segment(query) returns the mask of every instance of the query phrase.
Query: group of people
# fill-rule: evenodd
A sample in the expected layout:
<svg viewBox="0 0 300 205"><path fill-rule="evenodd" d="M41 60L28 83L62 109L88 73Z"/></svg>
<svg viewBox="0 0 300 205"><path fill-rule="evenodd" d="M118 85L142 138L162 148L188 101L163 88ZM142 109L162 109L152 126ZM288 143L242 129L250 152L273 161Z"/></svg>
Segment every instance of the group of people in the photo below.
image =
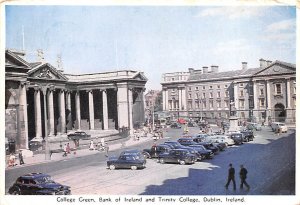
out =
<svg viewBox="0 0 300 205"><path fill-rule="evenodd" d="M95 150L97 149L99 151L105 151L106 153L106 155L104 156L108 157L109 146L108 145L104 140L104 138L101 138L101 141L95 145L97 146L95 147L93 140L90 141L89 150Z"/></svg>
<svg viewBox="0 0 300 205"><path fill-rule="evenodd" d="M64 145L64 152L63 157L65 157L69 154L71 153L71 149L69 143L68 143Z"/></svg>
<svg viewBox="0 0 300 205"><path fill-rule="evenodd" d="M245 185L247 188L247 190L250 190L250 186L249 185L246 181L248 171L247 170L243 165L240 165L240 170L239 174L240 178L240 189L243 189L243 185ZM231 181L233 182L233 190L236 190L235 174L235 170L232 164L230 162L229 166L228 175L227 184L226 182L225 188L228 189L228 187Z"/></svg>

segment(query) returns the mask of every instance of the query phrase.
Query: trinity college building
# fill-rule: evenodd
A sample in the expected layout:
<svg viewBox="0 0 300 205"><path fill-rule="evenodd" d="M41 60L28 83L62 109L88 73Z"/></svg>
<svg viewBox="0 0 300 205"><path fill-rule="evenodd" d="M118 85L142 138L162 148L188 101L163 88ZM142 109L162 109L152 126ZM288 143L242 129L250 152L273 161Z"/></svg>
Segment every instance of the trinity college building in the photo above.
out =
<svg viewBox="0 0 300 205"><path fill-rule="evenodd" d="M13 140L16 142L16 149L28 149L28 144L30 140L41 140L47 134L52 140L59 136L65 136L70 130L119 130L119 128L129 128L132 132L134 126L144 122L144 105L143 94L147 80L142 72L127 70L108 72L76 75L63 73L63 71L46 62L27 62L24 57L26 53L12 50L6 50L5 57L5 133L6 141Z"/></svg>
<svg viewBox="0 0 300 205"><path fill-rule="evenodd" d="M242 62L241 69L223 72L219 71L219 67L214 65L209 68L205 66L200 69L189 68L189 72L183 72L165 73L162 77L163 111L169 111L174 118L181 117L199 119L205 119L214 122L218 120L228 119L230 115L230 111L234 111L239 119L243 121L249 120L259 122L282 121L288 123L295 123L296 119L296 65L280 61L276 61L272 62L268 60L260 59L257 68L248 68L247 62Z"/></svg>

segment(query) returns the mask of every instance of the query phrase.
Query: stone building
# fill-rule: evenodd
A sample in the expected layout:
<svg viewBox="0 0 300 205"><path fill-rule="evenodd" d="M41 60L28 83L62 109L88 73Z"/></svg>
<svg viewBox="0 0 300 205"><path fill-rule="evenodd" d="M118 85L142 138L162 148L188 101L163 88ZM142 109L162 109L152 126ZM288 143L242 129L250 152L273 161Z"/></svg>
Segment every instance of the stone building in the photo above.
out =
<svg viewBox="0 0 300 205"><path fill-rule="evenodd" d="M269 120L276 121L284 121L288 123L295 123L296 97L296 65L279 61L270 62L260 58L258 68L247 68L247 62L242 62L241 70L235 70L223 72L219 72L219 67L212 65L210 71L207 66L197 70L189 67L189 72L185 72L167 73L162 75L163 105L163 110L171 112L174 118L178 117L214 120L219 119L228 119L231 111L235 111L237 116L242 120L250 120L260 122Z"/></svg>
<svg viewBox="0 0 300 205"><path fill-rule="evenodd" d="M132 132L134 123L139 122L144 122L144 103L143 94L147 80L142 72L128 70L124 70L109 72L85 74L78 75L68 74L41 59L41 62L27 62L24 57L26 53L10 50L6 50L5 55L5 133L6 141L11 140L15 140L17 149L21 148L28 149L28 142L33 139L38 140L42 139L47 135L53 140L60 140L58 136L64 135L71 130L118 130L119 128L128 127Z"/></svg>

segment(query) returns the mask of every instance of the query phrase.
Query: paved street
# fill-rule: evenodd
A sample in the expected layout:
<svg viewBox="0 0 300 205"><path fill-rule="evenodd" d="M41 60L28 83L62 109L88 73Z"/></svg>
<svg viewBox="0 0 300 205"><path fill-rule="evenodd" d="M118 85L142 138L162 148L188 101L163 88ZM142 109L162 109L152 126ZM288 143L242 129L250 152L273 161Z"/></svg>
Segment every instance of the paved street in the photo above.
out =
<svg viewBox="0 0 300 205"><path fill-rule="evenodd" d="M213 160L206 160L190 165L166 164L160 164L154 159L148 159L145 170L110 170L106 168L106 159L103 153L98 153L77 158L67 159L63 161L57 161L46 164L37 165L16 169L6 171L6 191L16 177L22 173L31 172L45 172L53 176L55 181L71 186L72 190L72 194L118 194L167 195L241 195L294 194L295 190L294 186L295 182L295 130L290 130L285 134L277 135L271 132L270 128L264 128L262 132L257 132L254 141L240 146L233 146L215 156ZM251 187L249 192L237 189L234 193L231 184L226 192L224 186L226 182L228 166L232 162L238 173L240 164L244 164L248 171L248 176L247 180ZM159 141L179 138L183 130L170 129L165 135L165 138ZM140 149L149 147L153 144L153 140L132 146ZM122 151L119 149L110 153L110 155L117 155ZM197 132L199 128L190 128L191 133ZM239 178L236 174L237 188L239 185Z"/></svg>

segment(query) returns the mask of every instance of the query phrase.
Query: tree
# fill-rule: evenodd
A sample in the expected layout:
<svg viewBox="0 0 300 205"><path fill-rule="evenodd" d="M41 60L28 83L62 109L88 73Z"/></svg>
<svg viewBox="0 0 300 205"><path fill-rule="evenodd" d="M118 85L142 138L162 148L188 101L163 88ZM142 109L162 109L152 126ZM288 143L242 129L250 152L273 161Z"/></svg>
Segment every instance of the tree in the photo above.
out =
<svg viewBox="0 0 300 205"><path fill-rule="evenodd" d="M155 99L155 105L154 109L155 113L157 111L162 111L163 110L162 99L162 91L160 91L157 95Z"/></svg>

